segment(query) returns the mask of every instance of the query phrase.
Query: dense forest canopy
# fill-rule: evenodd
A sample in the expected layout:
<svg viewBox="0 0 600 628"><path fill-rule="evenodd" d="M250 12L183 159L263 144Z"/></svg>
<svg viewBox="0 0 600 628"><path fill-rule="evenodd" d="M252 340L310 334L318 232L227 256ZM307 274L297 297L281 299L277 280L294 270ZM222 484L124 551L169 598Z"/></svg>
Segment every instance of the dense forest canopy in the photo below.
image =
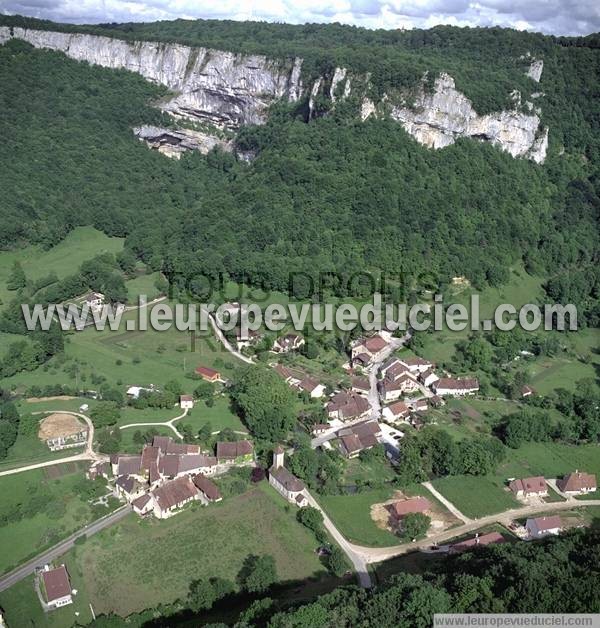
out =
<svg viewBox="0 0 600 628"><path fill-rule="evenodd" d="M289 26L272 24L181 20L151 24L68 26L17 17L1 17L1 24L101 33L126 38L172 40L246 52L262 52L274 57L304 56L315 71L339 63L358 71L384 72L379 88L400 87L426 70L453 72L482 111L502 106L510 89L541 90L542 121L550 127L550 155L543 166L512 157L489 145L466 139L438 152L420 146L395 122L385 118L361 123L351 100L307 124L295 105L275 104L267 125L241 128L237 145L258 155L249 165L233 155L214 151L205 157L190 153L177 163L151 151L135 139L130 128L143 123L169 124L151 104L165 93L138 76L77 63L58 53L36 50L15 39L0 48L0 126L5 133L0 152L3 192L0 245L6 249L18 243L37 242L51 247L74 226L91 224L111 235L127 236L127 247L152 268L171 273L226 273L233 278L286 290L289 271L430 271L443 283L461 274L478 286L503 283L508 265L523 261L530 272L551 277L553 297L597 297L597 236L600 207L599 151L600 101L597 97L600 56L596 37L561 39L503 29L465 29L438 27L429 31L371 31L338 25ZM518 58L528 52L545 60L540 86L523 75L528 62ZM401 75L416 68L413 78Z"/></svg>

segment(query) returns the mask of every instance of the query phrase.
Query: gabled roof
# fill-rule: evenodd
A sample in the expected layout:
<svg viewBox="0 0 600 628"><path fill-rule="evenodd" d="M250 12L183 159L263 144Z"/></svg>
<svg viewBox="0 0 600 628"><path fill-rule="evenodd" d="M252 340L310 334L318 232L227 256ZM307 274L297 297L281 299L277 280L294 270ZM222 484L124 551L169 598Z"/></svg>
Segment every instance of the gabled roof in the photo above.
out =
<svg viewBox="0 0 600 628"><path fill-rule="evenodd" d="M141 469L145 470L149 470L152 465L157 463L160 455L160 451L159 447L149 445L145 445L142 451L141 462Z"/></svg>
<svg viewBox="0 0 600 628"><path fill-rule="evenodd" d="M206 366L199 365L195 370L196 373L204 377L207 377L212 379L220 377L220 373L216 370L209 367L204 367Z"/></svg>
<svg viewBox="0 0 600 628"><path fill-rule="evenodd" d="M217 442L216 447L216 456L218 460L223 459L233 459L253 453L253 447L251 442L246 440L239 440L241 441L227 442Z"/></svg>
<svg viewBox="0 0 600 628"><path fill-rule="evenodd" d="M516 493L522 491L526 493L539 493L547 491L545 477L539 476L514 480L509 483L509 488Z"/></svg>
<svg viewBox="0 0 600 628"><path fill-rule="evenodd" d="M562 479L557 481L557 484L560 490L568 492L578 492L584 490L597 489L596 475L577 471L566 475Z"/></svg>
<svg viewBox="0 0 600 628"><path fill-rule="evenodd" d="M527 526L533 525L538 531L542 532L554 529L559 529L563 526L559 515L553 515L552 516L548 516L528 519L526 523Z"/></svg>
<svg viewBox="0 0 600 628"><path fill-rule="evenodd" d="M397 517L402 517L408 514L415 513L422 513L431 509L431 503L425 497L419 496L395 502L388 506L391 513Z"/></svg>
<svg viewBox="0 0 600 628"><path fill-rule="evenodd" d="M122 475L116 478L115 484L119 487L124 491L129 494L133 493L139 483L131 476L127 475Z"/></svg>
<svg viewBox="0 0 600 628"><path fill-rule="evenodd" d="M449 378L441 378L433 384L435 390L479 390L479 383L477 379L473 378L465 378L461 379Z"/></svg>
<svg viewBox="0 0 600 628"><path fill-rule="evenodd" d="M210 480L201 474L197 474L197 475L193 477L193 481L196 487L203 493L204 493L209 500L214 501L222 498L219 490L217 486Z"/></svg>
<svg viewBox="0 0 600 628"><path fill-rule="evenodd" d="M42 576L46 593L48 603L71 595L71 588L66 566L62 565L61 566L51 570L42 572Z"/></svg>
<svg viewBox="0 0 600 628"><path fill-rule="evenodd" d="M179 478L167 482L153 491L153 495L159 507L163 510L168 510L181 504L196 496L198 491L189 476L186 475Z"/></svg>
<svg viewBox="0 0 600 628"><path fill-rule="evenodd" d="M142 458L139 454L134 456L121 456L118 458L117 471L116 475L122 475L139 474L141 469L141 462Z"/></svg>
<svg viewBox="0 0 600 628"><path fill-rule="evenodd" d="M275 468L272 466L269 470L269 474L287 490L291 492L299 492L304 490L305 486L303 482L284 467Z"/></svg>
<svg viewBox="0 0 600 628"><path fill-rule="evenodd" d="M455 552L465 551L474 547L490 545L490 544L503 543L507 540L498 532L491 532L486 534L480 535L451 545L451 550Z"/></svg>
<svg viewBox="0 0 600 628"><path fill-rule="evenodd" d="M141 510L147 505L150 500L151 502L151 498L150 494L146 493L145 493L133 501L132 504L133 507L138 509Z"/></svg>
<svg viewBox="0 0 600 628"><path fill-rule="evenodd" d="M410 410L407 404L403 401L397 401L386 407L395 417L400 416L406 416L410 414Z"/></svg>

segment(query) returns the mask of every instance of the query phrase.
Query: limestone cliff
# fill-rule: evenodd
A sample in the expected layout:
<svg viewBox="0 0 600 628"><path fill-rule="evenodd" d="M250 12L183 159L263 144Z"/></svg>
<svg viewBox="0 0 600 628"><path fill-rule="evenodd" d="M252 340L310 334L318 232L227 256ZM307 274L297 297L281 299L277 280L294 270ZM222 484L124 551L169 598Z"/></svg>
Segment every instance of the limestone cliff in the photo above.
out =
<svg viewBox="0 0 600 628"><path fill-rule="evenodd" d="M248 56L202 48L193 48L179 44L148 42L133 42L93 35L14 28L0 27L0 44L13 37L29 42L35 47L61 51L71 58L110 68L126 69L140 74L149 80L167 87L177 94L161 106L164 110L176 116L207 121L219 127L235 129L241 125L264 122L267 108L272 102L284 98L291 101L297 100L302 92L300 74L302 59L279 63L257 55Z"/></svg>
<svg viewBox="0 0 600 628"><path fill-rule="evenodd" d="M243 55L222 51L146 41L132 42L95 35L0 27L0 45L13 37L27 41L35 47L61 51L71 58L110 68L130 70L170 89L174 94L159 106L174 117L196 120L219 128L235 130L245 124L260 124L265 122L268 108L274 101L308 99L308 119L324 114L327 108L316 104L329 101L331 106L352 96L360 102L360 117L364 120L371 116L389 115L420 143L432 148L442 148L453 143L461 136L489 142L515 157L524 157L541 164L545 159L548 143L548 129L540 127L539 111L529 102L525 103L528 112L521 111L520 94L514 93L512 109L479 116L468 98L456 89L453 78L444 73L437 77L431 92L421 85L409 106L406 94L385 95L377 100L372 96L369 73L363 76L353 75L345 68L336 68L329 77L317 77L307 88L303 87L301 77L302 59L276 61L260 55ZM184 129L169 130L144 127L134 132L151 146L170 156L179 156L185 150L206 151L216 145L230 151L230 144L208 134ZM538 82L544 65L541 60L533 60L528 75Z"/></svg>

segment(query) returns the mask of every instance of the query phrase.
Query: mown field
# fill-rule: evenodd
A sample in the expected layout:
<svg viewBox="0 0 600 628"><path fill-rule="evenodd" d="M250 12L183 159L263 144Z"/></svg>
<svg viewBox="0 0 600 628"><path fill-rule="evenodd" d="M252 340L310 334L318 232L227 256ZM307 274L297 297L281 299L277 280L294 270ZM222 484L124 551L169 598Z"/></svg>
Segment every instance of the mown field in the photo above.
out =
<svg viewBox="0 0 600 628"><path fill-rule="evenodd" d="M80 497L75 488L76 483L82 479L86 463L71 463L0 477L0 515L4 516L11 511L19 504L28 506L27 517L0 526L0 573L6 572L95 519L90 505ZM51 496L50 503L39 509L34 501L36 492Z"/></svg>
<svg viewBox="0 0 600 628"><path fill-rule="evenodd" d="M496 513L521 505L506 488L508 479L541 475L547 478L555 478L577 469L600 475L600 445L583 445L577 446L554 443L529 443L515 450L507 449L507 459L498 469L496 474L488 476L455 476L437 479L433 483L435 487L439 491L467 516L474 518ZM550 497L549 502L556 498Z"/></svg>
<svg viewBox="0 0 600 628"><path fill-rule="evenodd" d="M85 590L97 614L113 612L123 615L186 597L190 582L195 579L217 576L235 581L244 560L250 554L269 554L275 557L279 581L296 581L321 575L324 569L314 551L317 545L313 535L296 521L295 512L265 482L244 494L207 507L194 506L168 520L142 520L133 515L113 527L102 532L74 550L74 559L83 576Z"/></svg>

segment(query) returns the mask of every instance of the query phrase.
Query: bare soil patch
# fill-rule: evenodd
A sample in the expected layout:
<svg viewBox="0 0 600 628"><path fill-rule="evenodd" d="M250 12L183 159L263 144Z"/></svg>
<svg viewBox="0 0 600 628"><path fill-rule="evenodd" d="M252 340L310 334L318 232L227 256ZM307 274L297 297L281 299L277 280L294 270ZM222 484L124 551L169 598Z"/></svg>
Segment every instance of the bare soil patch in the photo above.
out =
<svg viewBox="0 0 600 628"><path fill-rule="evenodd" d="M81 422L74 415L58 412L49 415L40 422L40 426L38 436L41 440L45 440L62 436L68 436L78 433L87 427Z"/></svg>
<svg viewBox="0 0 600 628"><path fill-rule="evenodd" d="M31 397L26 399L26 402L31 403L45 402L49 401L62 400L66 401L76 399L76 396L60 395L59 396L37 397Z"/></svg>

